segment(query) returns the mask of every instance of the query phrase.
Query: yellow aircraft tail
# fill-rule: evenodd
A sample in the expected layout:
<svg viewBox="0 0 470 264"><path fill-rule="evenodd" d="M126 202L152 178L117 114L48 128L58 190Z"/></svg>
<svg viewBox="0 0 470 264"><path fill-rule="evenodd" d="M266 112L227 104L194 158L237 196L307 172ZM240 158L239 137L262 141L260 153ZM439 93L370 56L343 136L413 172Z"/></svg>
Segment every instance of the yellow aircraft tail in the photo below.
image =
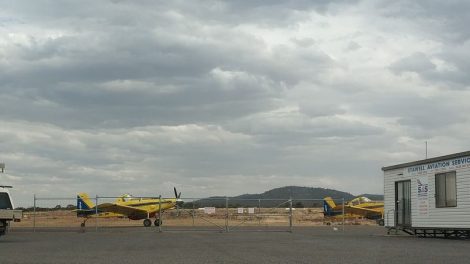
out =
<svg viewBox="0 0 470 264"><path fill-rule="evenodd" d="M337 214L337 213L335 210L337 207L334 201L331 197L325 197L323 201L323 205L324 215L329 216L331 216Z"/></svg>
<svg viewBox="0 0 470 264"><path fill-rule="evenodd" d="M331 209L333 209L337 206L336 205L334 201L331 197L326 197L325 196L324 201Z"/></svg>
<svg viewBox="0 0 470 264"><path fill-rule="evenodd" d="M94 203L91 200L88 195L89 194L83 193L79 193L77 196L77 210L82 210L87 211L85 210L90 210L95 207Z"/></svg>

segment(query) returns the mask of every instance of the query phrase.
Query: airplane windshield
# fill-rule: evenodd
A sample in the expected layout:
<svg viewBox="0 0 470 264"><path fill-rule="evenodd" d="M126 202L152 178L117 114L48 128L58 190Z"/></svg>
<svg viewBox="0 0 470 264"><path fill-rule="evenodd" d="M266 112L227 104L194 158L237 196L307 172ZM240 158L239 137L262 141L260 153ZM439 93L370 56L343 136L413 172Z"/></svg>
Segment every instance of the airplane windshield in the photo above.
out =
<svg viewBox="0 0 470 264"><path fill-rule="evenodd" d="M0 192L0 209L12 209L12 205L8 193L4 192Z"/></svg>
<svg viewBox="0 0 470 264"><path fill-rule="evenodd" d="M354 206L365 203L371 202L371 200L369 198L365 197L359 197L357 198L352 200L351 203Z"/></svg>
<svg viewBox="0 0 470 264"><path fill-rule="evenodd" d="M124 202L128 202L128 201L132 200L133 196L132 198L132 195L128 194L124 194L122 197L122 199Z"/></svg>

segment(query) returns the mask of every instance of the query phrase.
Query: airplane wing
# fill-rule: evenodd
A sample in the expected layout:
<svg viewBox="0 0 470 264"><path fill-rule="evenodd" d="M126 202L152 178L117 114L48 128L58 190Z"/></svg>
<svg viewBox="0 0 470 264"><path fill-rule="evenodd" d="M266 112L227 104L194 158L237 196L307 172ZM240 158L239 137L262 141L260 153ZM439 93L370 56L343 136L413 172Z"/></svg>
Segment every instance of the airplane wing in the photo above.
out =
<svg viewBox="0 0 470 264"><path fill-rule="evenodd" d="M380 209L376 208L366 208L354 206L348 206L350 207L346 207L346 211L347 211L354 214L369 216L378 215L382 215L383 213Z"/></svg>
<svg viewBox="0 0 470 264"><path fill-rule="evenodd" d="M115 213L127 216L139 216L143 218L146 218L148 214L148 211L134 207L109 203L104 203L99 205L98 206L98 210L105 212Z"/></svg>
<svg viewBox="0 0 470 264"><path fill-rule="evenodd" d="M374 212L376 213L381 211L376 209L370 208L359 207L353 206L348 207L351 208L351 209L357 211L370 212Z"/></svg>

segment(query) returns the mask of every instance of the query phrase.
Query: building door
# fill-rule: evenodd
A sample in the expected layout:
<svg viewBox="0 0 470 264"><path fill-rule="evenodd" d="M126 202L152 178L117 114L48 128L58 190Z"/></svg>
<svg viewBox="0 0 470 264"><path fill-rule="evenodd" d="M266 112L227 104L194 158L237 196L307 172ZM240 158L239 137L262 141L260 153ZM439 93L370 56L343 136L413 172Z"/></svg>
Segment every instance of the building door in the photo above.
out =
<svg viewBox="0 0 470 264"><path fill-rule="evenodd" d="M401 181L395 182L395 209L396 215L395 222L397 226L411 226L411 180Z"/></svg>

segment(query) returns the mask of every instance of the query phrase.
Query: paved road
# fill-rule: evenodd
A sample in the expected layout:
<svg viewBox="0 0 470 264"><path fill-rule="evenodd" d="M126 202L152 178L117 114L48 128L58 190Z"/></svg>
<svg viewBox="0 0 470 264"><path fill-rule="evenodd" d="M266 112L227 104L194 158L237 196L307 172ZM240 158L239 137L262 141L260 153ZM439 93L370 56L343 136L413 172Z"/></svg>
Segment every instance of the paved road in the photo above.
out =
<svg viewBox="0 0 470 264"><path fill-rule="evenodd" d="M385 236L384 228L378 227L350 226L343 234L340 230L335 231L330 227L302 228L295 229L293 233L279 232L234 232L229 233L207 232L169 232L157 233L155 229L133 228L108 229L95 232L90 230L84 233L75 232L36 232L14 231L0 238L0 263L152 263L362 263L447 263L470 263L470 241L414 238L407 236Z"/></svg>

